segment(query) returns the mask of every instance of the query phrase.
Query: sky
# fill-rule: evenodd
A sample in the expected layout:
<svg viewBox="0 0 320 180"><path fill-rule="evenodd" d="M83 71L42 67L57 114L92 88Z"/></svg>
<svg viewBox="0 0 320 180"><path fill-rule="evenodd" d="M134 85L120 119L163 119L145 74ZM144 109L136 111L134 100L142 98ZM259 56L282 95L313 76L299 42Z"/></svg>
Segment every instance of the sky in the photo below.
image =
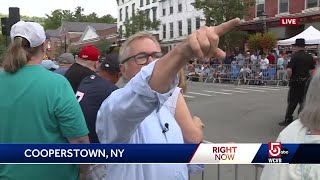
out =
<svg viewBox="0 0 320 180"><path fill-rule="evenodd" d="M74 11L77 6L81 6L84 10L84 14L89 14L92 12L96 12L100 16L110 14L117 19L117 0L0 0L0 13L5 14L9 14L9 7L20 7L20 15L35 16L41 17L45 17L45 14L49 14L56 9L61 9Z"/></svg>

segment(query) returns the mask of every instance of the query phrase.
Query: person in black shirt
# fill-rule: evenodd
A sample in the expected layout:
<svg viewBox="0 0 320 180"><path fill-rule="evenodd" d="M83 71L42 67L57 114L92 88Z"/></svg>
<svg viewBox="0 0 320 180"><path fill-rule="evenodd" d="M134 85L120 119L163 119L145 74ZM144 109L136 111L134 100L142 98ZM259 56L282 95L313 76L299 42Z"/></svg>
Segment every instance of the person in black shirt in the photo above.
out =
<svg viewBox="0 0 320 180"><path fill-rule="evenodd" d="M77 62L70 66L70 67L66 72L64 76L67 78L71 85L74 92L76 92L82 79L90 75L95 74L96 68L96 66L97 68L99 63L100 53L94 46L86 46L81 49L81 50L79 54L79 59L78 57Z"/></svg>
<svg viewBox="0 0 320 180"><path fill-rule="evenodd" d="M87 126L89 130L89 138L91 143L99 143L99 141L96 132L96 119L97 113L102 103L112 92L119 88L114 84L119 80L120 74L120 70L119 66L118 55L113 54L107 56L105 60L103 61L98 69L97 74L88 76L83 79L80 84L78 90L76 94L86 120Z"/></svg>
<svg viewBox="0 0 320 180"><path fill-rule="evenodd" d="M300 113L303 107L303 103L304 99L307 89L307 83L311 76L311 72L314 68L315 70L315 66L312 56L306 52L305 47L305 39L296 39L295 45L293 44L296 48L296 52L292 56L290 61L287 66L287 72L289 80L288 106L286 111L285 120L279 123L280 126L286 126L290 124L293 120L293 114L295 110L297 105L299 104L299 108L298 113Z"/></svg>

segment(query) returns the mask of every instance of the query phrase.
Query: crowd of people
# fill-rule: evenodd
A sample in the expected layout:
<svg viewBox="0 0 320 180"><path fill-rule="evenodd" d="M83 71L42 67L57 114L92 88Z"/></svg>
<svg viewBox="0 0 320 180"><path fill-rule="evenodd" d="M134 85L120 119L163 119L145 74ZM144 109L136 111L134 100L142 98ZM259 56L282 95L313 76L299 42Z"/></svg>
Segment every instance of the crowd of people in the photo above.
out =
<svg viewBox="0 0 320 180"><path fill-rule="evenodd" d="M203 82L209 79L213 80L213 82L217 82L221 83L225 82L229 82L233 80L239 80L238 83L250 84L255 85L261 85L270 82L278 85L280 81L284 85L288 85L288 79L286 71L286 68L291 58L292 54L291 50L287 52L281 51L277 53L275 50L270 50L267 56L264 52L252 52L248 51L247 53L240 52L228 53L224 60L220 60L216 58L209 58L202 61L193 60L188 63L185 68L188 77L192 81L198 81ZM315 53L310 52L313 58L315 64L319 64L319 60Z"/></svg>
<svg viewBox="0 0 320 180"><path fill-rule="evenodd" d="M79 144L96 143L116 144L121 143L135 144L164 143L200 143L203 139L203 130L205 126L199 117L193 116L186 103L183 95L187 90L184 69L191 58L204 59L211 57L216 57L222 59L227 55L218 47L219 37L240 23L240 19L234 19L218 26L212 27L203 27L193 33L180 44L166 55L162 54L159 43L151 34L144 32L137 33L126 40L118 52L111 52L107 54L102 54L93 46L86 46L81 49L77 57L67 53L61 55L58 59L59 65L50 60L42 60L45 52L44 43L46 39L43 27L38 23L21 21L12 26L11 33L12 42L6 53L3 64L4 72L0 72L0 83L6 86L0 86L0 143L75 143ZM169 164L110 164L105 167L103 175L106 179L135 180L144 180L171 179L188 180L188 172L203 171L203 165ZM35 179L87 179L89 165L59 164L24 165L19 164L0 165L0 179ZM300 122L299 127L309 128L311 132L317 134L319 129L317 104L319 100L316 89L319 85L319 78L315 78L311 83L301 121L294 122L288 128ZM263 53L260 59L252 53L248 62L243 54L239 53L230 64L244 65L255 62L262 68L275 61L276 57L270 60ZM290 67L295 75L296 67L291 63ZM280 65L284 67L285 57ZM208 60L203 62L208 65Z"/></svg>

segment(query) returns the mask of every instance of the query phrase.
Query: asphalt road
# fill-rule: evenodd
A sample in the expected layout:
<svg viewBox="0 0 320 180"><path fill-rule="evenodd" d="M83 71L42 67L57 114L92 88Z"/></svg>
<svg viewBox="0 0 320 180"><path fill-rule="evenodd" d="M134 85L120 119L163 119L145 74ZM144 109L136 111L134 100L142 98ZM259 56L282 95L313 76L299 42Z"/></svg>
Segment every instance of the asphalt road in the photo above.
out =
<svg viewBox="0 0 320 180"><path fill-rule="evenodd" d="M188 89L185 98L192 113L202 119L205 125L205 139L212 142L221 143L229 142L246 143L265 143L276 140L279 133L283 128L278 125L278 122L282 121L284 118L286 107L286 100L288 91L288 87L278 86L280 87L262 86L234 85L190 82L188 85Z"/></svg>
<svg viewBox="0 0 320 180"><path fill-rule="evenodd" d="M188 89L185 98L190 109L193 114L200 117L203 121L205 125L204 133L205 140L216 143L225 143L229 142L244 143L267 143L270 141L275 141L279 133L283 128L277 124L284 119L286 107L286 103L288 88L283 86L258 86L238 85L203 83L188 82ZM205 180L219 179L220 180L231 180L235 179L242 180L253 180L260 176L261 168L256 169L254 165L219 165L208 165L203 176ZM192 180L198 180L202 179L202 174L190 176Z"/></svg>

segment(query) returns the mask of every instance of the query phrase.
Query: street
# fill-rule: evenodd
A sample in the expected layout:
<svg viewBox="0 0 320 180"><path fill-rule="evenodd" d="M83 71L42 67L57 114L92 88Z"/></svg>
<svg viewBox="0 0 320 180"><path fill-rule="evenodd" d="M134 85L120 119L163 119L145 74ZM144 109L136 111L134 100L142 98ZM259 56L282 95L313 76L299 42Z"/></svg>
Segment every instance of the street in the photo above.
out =
<svg viewBox="0 0 320 180"><path fill-rule="evenodd" d="M279 133L283 128L278 125L278 122L282 121L284 118L286 107L286 101L288 89L287 87L279 86L278 87L258 86L238 85L203 83L188 82L188 88L185 98L192 113L202 119L205 125L205 140L217 143L235 142L240 143L265 143L276 140Z"/></svg>
<svg viewBox="0 0 320 180"><path fill-rule="evenodd" d="M190 110L193 114L200 117L203 121L205 125L204 133L205 135L205 140L216 143L226 143L230 142L243 143L267 143L270 141L275 141L279 133L283 128L277 124L283 120L286 108L286 102L288 87L280 86L256 86L225 84L199 83L195 82L188 82L188 88L185 97ZM251 165L206 165L205 171L203 176L205 180L211 180L215 179L224 180L253 180L259 177L262 169ZM202 174L191 175L191 180L202 180Z"/></svg>

